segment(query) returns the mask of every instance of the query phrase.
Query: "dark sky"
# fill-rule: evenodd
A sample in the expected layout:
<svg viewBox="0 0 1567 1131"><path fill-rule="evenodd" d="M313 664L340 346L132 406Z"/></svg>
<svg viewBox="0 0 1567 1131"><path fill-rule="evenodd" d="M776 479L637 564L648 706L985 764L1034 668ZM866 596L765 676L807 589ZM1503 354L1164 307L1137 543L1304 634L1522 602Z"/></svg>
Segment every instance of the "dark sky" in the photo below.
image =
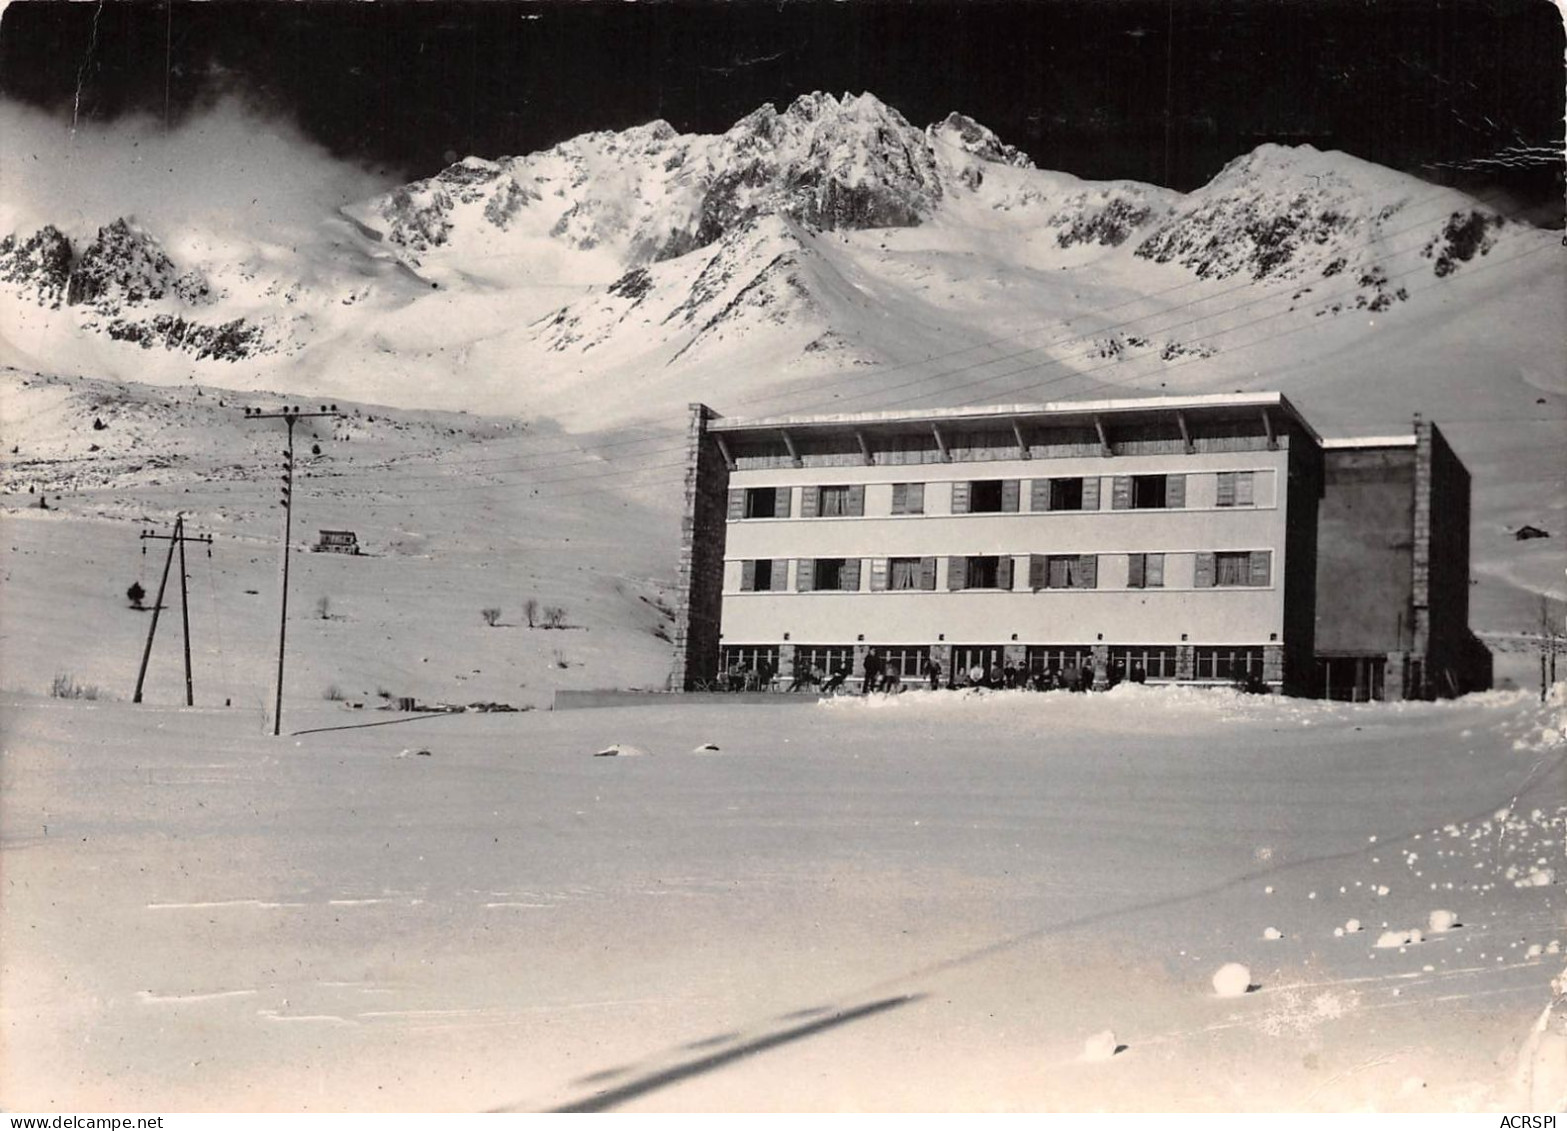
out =
<svg viewBox="0 0 1567 1131"><path fill-rule="evenodd" d="M1467 187L1508 187L1531 202L1562 202L1561 149L1564 92L1562 19L1549 0L1089 0L900 2L572 3L272 3L63 3L29 0L10 5L0 28L0 92L23 103L102 122L135 110L176 119L226 94L291 118L334 152L411 177L432 173L454 157L526 153L587 130L621 128L662 116L682 131L718 132L765 101L781 104L808 90L874 92L920 126L962 109L1047 167L1091 178L1126 177L1189 189L1207 181L1225 162L1267 140L1340 149L1418 175ZM1557 159L1496 163L1511 147L1556 151Z"/></svg>

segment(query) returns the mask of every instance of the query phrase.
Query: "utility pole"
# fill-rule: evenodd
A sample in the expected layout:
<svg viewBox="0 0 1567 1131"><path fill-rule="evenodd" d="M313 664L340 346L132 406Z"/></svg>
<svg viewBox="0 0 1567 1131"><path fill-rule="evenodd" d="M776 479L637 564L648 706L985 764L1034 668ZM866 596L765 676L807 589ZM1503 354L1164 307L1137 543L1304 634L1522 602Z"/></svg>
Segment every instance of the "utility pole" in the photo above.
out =
<svg viewBox="0 0 1567 1131"><path fill-rule="evenodd" d="M189 535L184 532L183 515L179 514L171 534L163 535L144 529L139 536L143 540L167 540L170 544L153 611L153 616L137 679L133 702L142 703L144 682L156 629L163 604L167 581L177 546L181 569L180 579L182 622L184 642L184 666L186 690L186 706L193 706L193 684L189 625L187 572L184 546L187 541L207 544L210 558L212 535Z"/></svg>
<svg viewBox="0 0 1567 1131"><path fill-rule="evenodd" d="M273 735L280 735L285 659L291 522L294 426L298 420L312 418L335 418L341 415L334 406L322 405L320 411L310 411L293 405L274 412L265 412L249 408L245 409L245 417L252 420L267 419L282 419L287 427L287 442L285 448L282 481L283 532L280 571L280 622Z"/></svg>

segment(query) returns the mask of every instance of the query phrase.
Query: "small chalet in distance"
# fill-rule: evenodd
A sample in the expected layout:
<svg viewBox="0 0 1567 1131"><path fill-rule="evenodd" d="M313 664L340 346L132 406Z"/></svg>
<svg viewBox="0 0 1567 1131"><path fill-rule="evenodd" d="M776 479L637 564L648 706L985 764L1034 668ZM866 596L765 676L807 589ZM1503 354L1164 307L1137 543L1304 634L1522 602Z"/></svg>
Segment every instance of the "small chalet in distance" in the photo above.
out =
<svg viewBox="0 0 1567 1131"><path fill-rule="evenodd" d="M343 530L324 530L319 530L318 541L312 548L312 552L326 552L358 555L360 551L355 532Z"/></svg>

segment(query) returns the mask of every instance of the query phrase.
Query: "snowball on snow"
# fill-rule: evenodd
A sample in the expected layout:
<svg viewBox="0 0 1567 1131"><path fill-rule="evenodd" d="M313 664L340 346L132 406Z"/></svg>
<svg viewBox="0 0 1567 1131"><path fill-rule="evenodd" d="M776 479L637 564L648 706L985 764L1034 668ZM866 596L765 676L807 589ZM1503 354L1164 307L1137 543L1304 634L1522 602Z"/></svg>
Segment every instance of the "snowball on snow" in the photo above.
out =
<svg viewBox="0 0 1567 1131"><path fill-rule="evenodd" d="M1212 982L1216 994L1220 997L1228 998L1244 996L1251 987L1251 972L1245 964L1231 962L1223 966L1213 975Z"/></svg>
<svg viewBox="0 0 1567 1131"><path fill-rule="evenodd" d="M1434 934L1443 933L1461 925L1457 915L1452 911L1439 909L1430 912L1428 918L1428 928Z"/></svg>
<svg viewBox="0 0 1567 1131"><path fill-rule="evenodd" d="M1102 1061L1111 1059L1116 1053L1119 1046L1113 1031L1107 1029L1087 1039L1084 1046L1083 1059L1087 1061Z"/></svg>
<svg viewBox="0 0 1567 1131"><path fill-rule="evenodd" d="M1417 928L1386 930L1379 937L1375 945L1378 948L1398 948L1423 942L1424 938L1423 932Z"/></svg>
<svg viewBox="0 0 1567 1131"><path fill-rule="evenodd" d="M1277 928L1269 927L1264 930L1263 935L1264 939L1271 940L1278 940L1282 938L1281 932Z"/></svg>
<svg viewBox="0 0 1567 1131"><path fill-rule="evenodd" d="M1362 931L1362 925L1359 919L1351 918L1346 923L1344 929L1346 933L1356 933Z"/></svg>
<svg viewBox="0 0 1567 1131"><path fill-rule="evenodd" d="M1528 959L1534 959L1543 956L1544 949L1539 943L1529 945L1525 957Z"/></svg>

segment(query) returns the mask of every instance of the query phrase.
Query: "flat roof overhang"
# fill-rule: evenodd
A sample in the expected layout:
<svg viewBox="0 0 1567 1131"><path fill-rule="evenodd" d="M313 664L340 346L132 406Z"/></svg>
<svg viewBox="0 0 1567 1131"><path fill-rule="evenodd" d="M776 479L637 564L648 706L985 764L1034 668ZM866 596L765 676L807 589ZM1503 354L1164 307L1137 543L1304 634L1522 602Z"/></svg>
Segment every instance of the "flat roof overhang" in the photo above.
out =
<svg viewBox="0 0 1567 1131"><path fill-rule="evenodd" d="M1032 404L968 406L911 411L877 411L856 413L749 418L717 418L707 423L708 431L735 435L750 432L836 434L907 432L911 427L946 424L1004 429L1019 426L1042 425L1095 427L1101 424L1149 422L1184 413L1196 419L1239 418L1274 408L1295 422L1320 445L1323 439L1283 394L1275 392L1248 393L1067 401Z"/></svg>

